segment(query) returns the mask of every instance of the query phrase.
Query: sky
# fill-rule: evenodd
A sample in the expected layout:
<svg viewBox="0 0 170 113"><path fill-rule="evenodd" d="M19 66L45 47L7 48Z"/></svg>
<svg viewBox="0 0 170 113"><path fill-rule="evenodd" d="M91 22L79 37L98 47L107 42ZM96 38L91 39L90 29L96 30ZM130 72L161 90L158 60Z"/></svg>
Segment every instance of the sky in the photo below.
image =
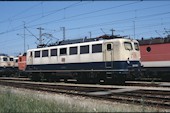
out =
<svg viewBox="0 0 170 113"><path fill-rule="evenodd" d="M170 1L137 1L134 0L130 1L0 1L0 53L3 53L16 56L21 53L29 49L36 48L38 43L40 43L39 38L40 30L36 28L44 28L41 31L43 41L41 42L46 44L53 43L60 40L63 40L63 28L65 28L65 39L72 39L88 37L87 38L93 37L92 38L100 36L106 34L111 35L111 29L115 30L113 31L114 35L126 36L135 39L147 38L156 37L164 37L170 33Z"/></svg>

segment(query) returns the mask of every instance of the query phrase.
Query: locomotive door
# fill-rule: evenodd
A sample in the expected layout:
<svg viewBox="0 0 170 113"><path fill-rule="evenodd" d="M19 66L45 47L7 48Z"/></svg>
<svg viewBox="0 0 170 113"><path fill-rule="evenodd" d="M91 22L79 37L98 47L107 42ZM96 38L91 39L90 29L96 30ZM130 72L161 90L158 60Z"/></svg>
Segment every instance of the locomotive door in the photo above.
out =
<svg viewBox="0 0 170 113"><path fill-rule="evenodd" d="M104 45L105 49L104 54L105 64L105 68L112 68L113 66L112 58L113 54L113 43L105 43Z"/></svg>
<svg viewBox="0 0 170 113"><path fill-rule="evenodd" d="M29 57L29 64L32 65L33 63L33 52L32 51L28 54L30 54Z"/></svg>

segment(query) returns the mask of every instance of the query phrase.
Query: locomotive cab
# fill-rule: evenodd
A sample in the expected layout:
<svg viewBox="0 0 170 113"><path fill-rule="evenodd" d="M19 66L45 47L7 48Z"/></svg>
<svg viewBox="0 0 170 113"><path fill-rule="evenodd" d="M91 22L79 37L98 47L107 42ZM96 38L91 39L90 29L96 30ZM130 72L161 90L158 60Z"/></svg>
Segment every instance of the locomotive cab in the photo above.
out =
<svg viewBox="0 0 170 113"><path fill-rule="evenodd" d="M130 42L126 42L124 43L125 51L130 53L129 54L127 57L127 61L129 72L129 76L128 74L127 79L132 79L132 80L136 78L140 78L141 72L141 63L140 58L141 60L140 51L139 44L136 40L132 40L131 44Z"/></svg>
<svg viewBox="0 0 170 113"><path fill-rule="evenodd" d="M1 68L4 67L4 68L8 66L10 64L7 63L8 59L7 56L0 56L0 64Z"/></svg>
<svg viewBox="0 0 170 113"><path fill-rule="evenodd" d="M112 42L105 42L103 46L103 48L105 48L103 53L104 55L104 59L106 62L106 68L111 68L115 66L119 66L118 65L114 65L113 63L117 64L118 61L121 68L122 66L122 69L126 69L127 66L138 67L140 67L140 55L139 46L138 42L134 40L132 41L131 41L128 39L121 39L123 40L119 40Z"/></svg>
<svg viewBox="0 0 170 113"><path fill-rule="evenodd" d="M9 56L5 54L1 54L0 57L0 67L1 75L0 76L11 76L11 74L14 74L15 70L14 56Z"/></svg>
<svg viewBox="0 0 170 113"><path fill-rule="evenodd" d="M24 54L19 56L18 59L18 69L21 71L25 71L26 65L26 53L24 53Z"/></svg>

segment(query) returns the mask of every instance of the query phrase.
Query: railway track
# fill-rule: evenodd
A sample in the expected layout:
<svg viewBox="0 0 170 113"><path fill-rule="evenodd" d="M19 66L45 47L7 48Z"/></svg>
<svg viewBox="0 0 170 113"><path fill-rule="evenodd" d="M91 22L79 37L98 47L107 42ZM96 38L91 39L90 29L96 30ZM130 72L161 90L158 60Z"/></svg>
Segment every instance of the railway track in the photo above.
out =
<svg viewBox="0 0 170 113"><path fill-rule="evenodd" d="M128 86L135 86L148 87L165 87L170 88L170 82L150 82L136 81L126 81L125 85Z"/></svg>
<svg viewBox="0 0 170 113"><path fill-rule="evenodd" d="M125 86L134 86L149 87L165 87L170 88L170 82L150 82L136 81L126 81L125 84ZM0 80L6 80L21 81L32 81L28 78L22 78L8 77L0 77ZM69 79L71 80L66 82L71 83L75 83L76 81L77 80L73 80ZM59 83L61 82L65 82L61 80Z"/></svg>
<svg viewBox="0 0 170 113"><path fill-rule="evenodd" d="M0 80L0 85L10 86L20 88L26 88L28 89L42 91L54 93L62 93L72 95L84 96L92 98L101 99L116 102L120 102L133 104L137 104L146 106L159 107L163 108L170 109L170 89L168 88L147 87L127 86L117 86L99 85L95 85L73 84L53 83L31 82L25 81L20 81L4 80Z"/></svg>

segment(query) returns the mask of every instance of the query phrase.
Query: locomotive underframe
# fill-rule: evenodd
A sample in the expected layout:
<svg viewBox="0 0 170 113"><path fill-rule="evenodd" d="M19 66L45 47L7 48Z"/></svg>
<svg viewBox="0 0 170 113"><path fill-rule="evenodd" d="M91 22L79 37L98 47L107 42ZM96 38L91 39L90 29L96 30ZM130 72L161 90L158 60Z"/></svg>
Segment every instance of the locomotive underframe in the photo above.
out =
<svg viewBox="0 0 170 113"><path fill-rule="evenodd" d="M148 80L161 81L170 81L170 67L144 67L142 70L142 74L141 78L147 78Z"/></svg>
<svg viewBox="0 0 170 113"><path fill-rule="evenodd" d="M67 71L47 72L30 72L30 78L34 81L49 81L51 82L64 80L64 82L67 82L68 79L74 79L78 82L75 83L89 83L106 84L124 84L125 82L127 72L123 72L105 71L89 71L85 70L87 71Z"/></svg>
<svg viewBox="0 0 170 113"><path fill-rule="evenodd" d="M11 76L9 77L14 76L16 75L18 71L17 67L0 67L0 77L8 77Z"/></svg>

